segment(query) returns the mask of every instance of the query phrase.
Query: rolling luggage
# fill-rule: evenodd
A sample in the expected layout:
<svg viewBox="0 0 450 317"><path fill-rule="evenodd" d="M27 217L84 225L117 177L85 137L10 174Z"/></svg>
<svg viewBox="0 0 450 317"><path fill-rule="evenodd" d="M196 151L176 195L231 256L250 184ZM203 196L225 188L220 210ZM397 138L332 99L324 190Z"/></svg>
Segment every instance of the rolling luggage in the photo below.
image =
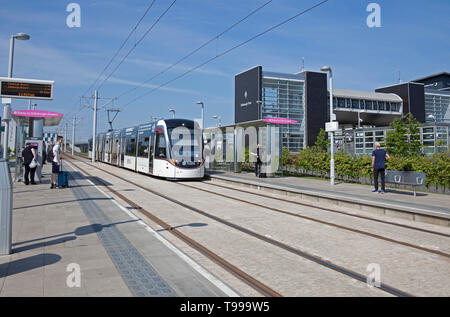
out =
<svg viewBox="0 0 450 317"><path fill-rule="evenodd" d="M58 174L57 182L57 186L60 187L66 188L69 187L68 174L68 173L62 170L62 160L61 162L60 171Z"/></svg>

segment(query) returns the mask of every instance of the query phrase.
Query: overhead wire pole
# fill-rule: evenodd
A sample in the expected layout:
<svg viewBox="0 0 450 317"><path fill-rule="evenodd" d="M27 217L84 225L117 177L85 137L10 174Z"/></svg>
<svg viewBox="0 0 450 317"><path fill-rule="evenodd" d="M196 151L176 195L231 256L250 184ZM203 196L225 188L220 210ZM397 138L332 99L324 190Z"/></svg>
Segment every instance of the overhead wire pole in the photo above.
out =
<svg viewBox="0 0 450 317"><path fill-rule="evenodd" d="M64 153L67 152L67 131L68 125L66 121L65 125L64 138Z"/></svg>
<svg viewBox="0 0 450 317"><path fill-rule="evenodd" d="M93 143L92 152L92 163L95 163L96 159L96 138L97 118L97 106L98 96L98 92L99 91L95 90L94 95L94 102L93 125L93 130L92 145Z"/></svg>
<svg viewBox="0 0 450 317"><path fill-rule="evenodd" d="M97 112L105 107L112 102L118 98L100 98L98 95L98 90L94 90L94 96L92 97L87 97L83 96L80 98L89 99L94 99L94 105L92 109L93 109L93 123L92 148L92 162L94 163L96 159L96 144L97 124ZM105 99L109 100L99 108L98 105L98 100L100 99ZM89 104L86 106L90 108Z"/></svg>
<svg viewBox="0 0 450 317"><path fill-rule="evenodd" d="M74 155L74 151L75 135L75 131L76 121L76 117L73 117L73 121L72 134L72 143L71 152L72 156Z"/></svg>

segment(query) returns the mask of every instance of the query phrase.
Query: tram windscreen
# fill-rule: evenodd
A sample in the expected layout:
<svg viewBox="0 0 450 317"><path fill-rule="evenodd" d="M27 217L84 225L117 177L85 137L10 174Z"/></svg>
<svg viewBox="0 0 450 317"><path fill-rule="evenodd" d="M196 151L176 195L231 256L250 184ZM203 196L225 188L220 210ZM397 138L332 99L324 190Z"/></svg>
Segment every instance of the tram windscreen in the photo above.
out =
<svg viewBox="0 0 450 317"><path fill-rule="evenodd" d="M168 133L170 141L171 151L172 160L177 166L189 168L190 167L196 167L202 164L202 134L201 130L197 129L190 128L184 127L178 127L174 128L169 128Z"/></svg>

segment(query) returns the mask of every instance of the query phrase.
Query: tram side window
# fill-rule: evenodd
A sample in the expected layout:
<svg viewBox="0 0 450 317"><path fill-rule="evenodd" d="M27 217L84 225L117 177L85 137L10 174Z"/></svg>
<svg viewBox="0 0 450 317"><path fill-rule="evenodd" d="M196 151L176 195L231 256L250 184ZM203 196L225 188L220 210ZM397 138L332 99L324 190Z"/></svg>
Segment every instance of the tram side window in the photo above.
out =
<svg viewBox="0 0 450 317"><path fill-rule="evenodd" d="M163 159L167 158L166 149L166 144L165 139L163 134L157 134L156 140L155 157L156 158Z"/></svg>
<svg viewBox="0 0 450 317"><path fill-rule="evenodd" d="M126 151L126 155L129 156L135 156L136 154L136 139L134 138L127 138Z"/></svg>
<svg viewBox="0 0 450 317"><path fill-rule="evenodd" d="M140 141L139 143L138 150L138 157L148 158L149 152L149 137L145 137L144 141Z"/></svg>

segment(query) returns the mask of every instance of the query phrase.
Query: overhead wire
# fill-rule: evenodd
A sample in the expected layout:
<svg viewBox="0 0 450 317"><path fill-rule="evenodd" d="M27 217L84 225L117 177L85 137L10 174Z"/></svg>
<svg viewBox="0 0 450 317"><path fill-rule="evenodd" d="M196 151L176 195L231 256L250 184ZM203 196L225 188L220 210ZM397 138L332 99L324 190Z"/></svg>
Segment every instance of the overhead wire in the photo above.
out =
<svg viewBox="0 0 450 317"><path fill-rule="evenodd" d="M139 96L127 103L121 108L123 108L152 93L183 77L192 72L219 58L252 41L289 22L310 11L324 4L330 0L324 0L304 10L285 20L246 40L219 54L196 66L192 68L178 76L166 82Z"/></svg>
<svg viewBox="0 0 450 317"><path fill-rule="evenodd" d="M116 97L119 98L143 86L151 81L157 77L165 73L185 60L208 45L215 40L219 39L222 36L247 19L265 7L274 0L269 0L251 12L243 18L236 22L226 29L206 42L183 57L171 65L155 75L141 83L141 84L128 90L121 94Z"/></svg>
<svg viewBox="0 0 450 317"><path fill-rule="evenodd" d="M158 18L152 25L144 34L134 45L116 66L113 70L103 81L97 88L97 90L101 88L117 70L122 64L125 60L134 50L142 41L148 34L160 21L169 11L174 5L177 1L178 0L174 0Z"/></svg>
<svg viewBox="0 0 450 317"><path fill-rule="evenodd" d="M126 38L122 43L121 45L106 65L97 77L93 84L87 89L86 90L82 95L84 95L90 91L97 83L103 74L115 59L125 45L136 30L155 3L156 1L157 0L153 0L147 8L136 24L131 30ZM80 105L79 109L77 113L78 113L83 110L86 106L87 105L83 106ZM70 115L73 112L69 112Z"/></svg>

